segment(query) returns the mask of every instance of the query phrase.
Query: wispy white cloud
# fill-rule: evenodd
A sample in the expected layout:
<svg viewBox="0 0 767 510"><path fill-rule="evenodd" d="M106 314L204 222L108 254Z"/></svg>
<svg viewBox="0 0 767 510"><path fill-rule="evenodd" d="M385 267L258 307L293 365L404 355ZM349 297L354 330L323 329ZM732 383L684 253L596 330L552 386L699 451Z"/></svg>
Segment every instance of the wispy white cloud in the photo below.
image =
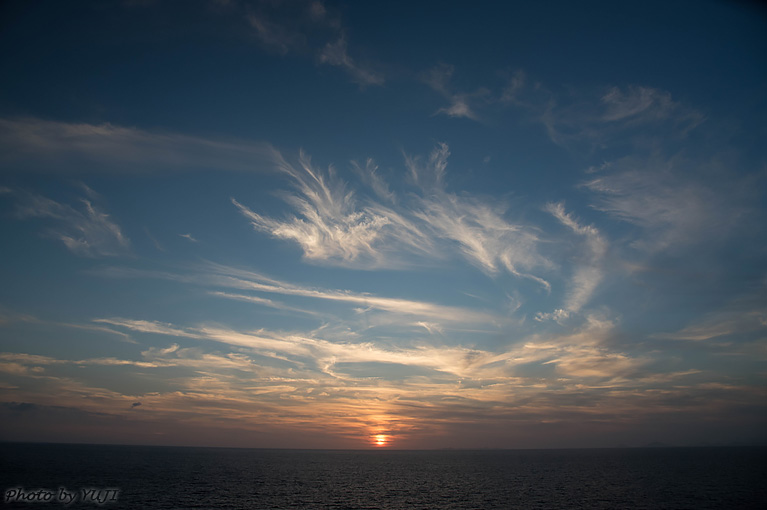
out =
<svg viewBox="0 0 767 510"><path fill-rule="evenodd" d="M441 64L432 68L423 74L422 78L425 83L448 100L448 105L437 110L436 114L444 114L450 117L454 117L458 118L462 117L474 120L479 120L479 117L470 105L470 103L480 98L487 96L488 92L484 89L480 89L474 93L468 94L453 92L450 86L450 82L455 69L453 65Z"/></svg>
<svg viewBox="0 0 767 510"><path fill-rule="evenodd" d="M419 321L414 324L423 328L430 334L436 333L441 334L443 333L443 329L441 325L437 323L433 323L424 321Z"/></svg>
<svg viewBox="0 0 767 510"><path fill-rule="evenodd" d="M179 236L188 240L192 242L197 243L199 242L199 240L193 237L191 234L187 233L188 234L179 234Z"/></svg>
<svg viewBox="0 0 767 510"><path fill-rule="evenodd" d="M0 304L0 326L2 326L18 322L22 322L35 323L41 320L33 315L19 312L8 308Z"/></svg>
<svg viewBox="0 0 767 510"><path fill-rule="evenodd" d="M482 324L490 325L502 322L504 318L491 312L474 308L443 305L426 301L380 296L374 294L299 285L283 281L252 271L209 262L199 267L193 267L189 273L178 273L130 269L117 267L105 268L92 274L116 278L152 278L213 287L225 288L314 299L342 304L346 303L351 307L363 310L375 310L408 317L407 324L412 324L414 316L428 322ZM211 292L213 296L252 302L279 309L284 304L256 296L229 293L216 290ZM298 310L308 311L301 307L294 307Z"/></svg>
<svg viewBox="0 0 767 510"><path fill-rule="evenodd" d="M20 219L37 218L52 220L58 225L48 231L48 235L62 242L72 252L81 256L91 257L125 255L129 253L130 241L122 232L121 228L97 205L89 199L80 199L80 210L37 194L20 192L16 213ZM86 187L88 194L95 198L96 194Z"/></svg>
<svg viewBox="0 0 767 510"><path fill-rule="evenodd" d="M208 264L209 271L218 277L209 281L231 287L269 293L298 296L342 303L394 313L447 322L492 323L499 319L495 316L487 312L420 301L397 298L384 297L341 290L332 290L304 287L269 278L257 273L215 264Z"/></svg>
<svg viewBox="0 0 767 510"><path fill-rule="evenodd" d="M133 344L136 344L135 340L134 340L127 334L108 327L100 326L91 324L61 323L62 326L85 330L93 331L101 333L107 333L121 337L122 341Z"/></svg>
<svg viewBox="0 0 767 510"><path fill-rule="evenodd" d="M615 144L634 144L634 148L644 148L648 138L682 139L705 120L705 116L695 109L673 99L668 91L637 85L621 87L612 87L605 91L557 93L537 83L530 87L526 74L519 70L510 80L501 95L500 103L523 109L535 120L544 125L551 140L558 145L573 149L600 150Z"/></svg>
<svg viewBox="0 0 767 510"><path fill-rule="evenodd" d="M444 182L448 160L450 155L449 146L445 143L438 143L429 155L428 159L424 163L421 157L404 154L405 164L409 177L413 183L428 193L435 189L440 189L446 186Z"/></svg>
<svg viewBox="0 0 767 510"><path fill-rule="evenodd" d="M320 314L319 312L312 310L290 306L280 302L269 299L256 296L230 293L217 291L211 291L210 295L223 298L246 302L280 310L303 313L309 315L326 317L327 315Z"/></svg>
<svg viewBox="0 0 767 510"><path fill-rule="evenodd" d="M566 212L563 203L549 203L545 209L573 232L584 238L584 248L574 270L570 287L564 306L566 312L579 312L588 301L603 278L602 261L607 251L607 242L595 226L583 226L570 214Z"/></svg>
<svg viewBox="0 0 767 510"><path fill-rule="evenodd" d="M304 54L311 51L322 40L337 34L342 29L340 20L325 7L324 3L319 1L298 0L291 2L250 2L228 1L218 9L218 14L228 14L238 16L246 21L256 39L266 50L276 52L282 55L295 54Z"/></svg>
<svg viewBox="0 0 767 510"><path fill-rule="evenodd" d="M122 318L102 318L100 319L94 319L93 322L115 326L123 327L131 330L146 333L166 335L191 338L202 338L199 334L194 332L176 328L169 324L152 321L124 319Z"/></svg>
<svg viewBox="0 0 767 510"><path fill-rule="evenodd" d="M610 352L604 349L586 348L582 349L567 349L564 354L545 363L555 364L558 372L566 376L581 379L598 378L615 379L613 378L633 379L641 367L646 364L647 360L634 358L622 353Z"/></svg>
<svg viewBox="0 0 767 510"><path fill-rule="evenodd" d="M543 124L554 144L578 151L596 152L615 145L629 145L633 149L647 150L648 140L666 139L681 140L706 120L705 115L696 109L674 99L668 91L640 85L629 85L597 90L585 90L569 89L565 92L554 90L531 78L524 70L518 69L508 76L506 84L497 91L482 86L470 93L457 92L451 84L455 69L452 65L440 64L421 74L421 80L447 100L448 104L438 109L435 114L480 120L479 112L495 116L487 110L487 105L511 107L524 114L526 121Z"/></svg>
<svg viewBox="0 0 767 510"><path fill-rule="evenodd" d="M659 156L646 159L632 157L613 162L608 170L585 182L584 186L593 193L593 207L617 218L643 228L644 234L633 242L635 247L653 252L701 241L705 239L714 240L728 233L745 211L744 204L739 198L747 195L737 189L738 184L715 175L708 183L722 181L716 190L698 176L706 165L672 158L665 159Z"/></svg>
<svg viewBox="0 0 767 510"><path fill-rule="evenodd" d="M484 198L452 194L445 190L445 177L449 148L444 142L436 147L424 163L420 159L406 156L406 165L411 179L422 188L424 194L415 201L412 214L422 222L434 237L451 240L456 243L463 257L486 273L493 275L504 269L514 275L532 279L547 289L551 286L545 279L528 272L533 268L550 267L551 263L537 251L539 239L536 230L525 225L512 223L504 219L505 207L504 203L495 203Z"/></svg>
<svg viewBox="0 0 767 510"><path fill-rule="evenodd" d="M396 194L390 190L388 183L382 177L378 172L378 167L372 158L368 158L363 168L357 161L351 161L351 166L360 177L363 182L372 189L377 197L383 201L393 203L397 201Z"/></svg>
<svg viewBox="0 0 767 510"><path fill-rule="evenodd" d="M280 155L275 156L276 167L291 177L299 193L287 196L286 200L300 216L285 220L279 220L260 215L232 198L233 203L251 222L255 229L267 232L276 237L297 242L301 247L307 260L318 262L373 267L398 266L402 262L394 255L396 251L387 245L387 241L396 240L398 248L405 248L412 251L421 251L429 245L428 239L410 222L381 204L360 205L353 191L347 189L347 185L337 177L334 168L330 167L326 173L312 165L309 157L301 151L298 160L298 169L290 164Z"/></svg>
<svg viewBox="0 0 767 510"><path fill-rule="evenodd" d="M297 31L288 27L278 23L269 17L251 12L246 17L249 24L253 29L258 39L266 46L284 55L306 44L306 39L304 35Z"/></svg>
<svg viewBox="0 0 767 510"><path fill-rule="evenodd" d="M310 2L308 7L310 16L316 21L328 21L328 12L323 2L316 0ZM330 20L331 24L336 22L334 20Z"/></svg>
<svg viewBox="0 0 767 510"><path fill-rule="evenodd" d="M32 366L32 368L43 366L71 364L76 365L90 365L111 366L128 365L140 367L156 367L161 365L155 363L142 361L128 360L111 357L68 360L60 359L47 356L34 355L23 353L6 353L0 353L0 360L13 363L16 366ZM32 370L31 373L40 374L45 370Z"/></svg>
<svg viewBox="0 0 767 510"><path fill-rule="evenodd" d="M504 104L508 104L523 105L520 96L528 84L527 74L522 70L517 70L508 80L506 85L501 92L500 102Z"/></svg>
<svg viewBox="0 0 767 510"><path fill-rule="evenodd" d="M354 343L331 341L319 338L261 330L250 332L241 332L219 327L202 326L197 329L200 338L240 348L246 348L262 356L295 363L297 367L309 366L318 371L336 378L346 379L350 378L338 371L337 366L347 364L379 363L431 369L465 378L481 377L482 375L497 374L497 370L490 366L502 359L499 355L480 350L461 347L431 346L425 345L414 347L393 347L385 348L370 342Z"/></svg>
<svg viewBox="0 0 767 510"><path fill-rule="evenodd" d="M151 233L148 228L145 227L144 230L147 236L158 251L163 252L165 252L165 248L159 242Z"/></svg>
<svg viewBox="0 0 767 510"><path fill-rule="evenodd" d="M519 347L509 352L507 356L518 364L538 363L542 366L553 365L560 376L578 380L595 378L614 381L619 380L624 382L636 379L641 376L641 369L653 360L648 357L636 357L624 352L617 351L610 347L610 341L616 333L616 323L602 316L592 314L586 316L583 324L562 335L533 335Z"/></svg>
<svg viewBox="0 0 767 510"><path fill-rule="evenodd" d="M352 78L356 82L361 86L376 85L383 85L384 81L384 76L370 69L361 66L348 55L346 39L342 35L337 41L327 43L318 56L319 62L322 63L343 68Z"/></svg>
<svg viewBox="0 0 767 510"><path fill-rule="evenodd" d="M558 308L551 312L540 312L535 315L535 320L541 322L551 320L553 320L559 323L563 323L567 319L570 317L570 311L560 308Z"/></svg>
<svg viewBox="0 0 767 510"><path fill-rule="evenodd" d="M557 93L538 84L531 87L525 74L520 71L511 78L500 102L525 109L531 117L545 126L552 141L575 152L598 158L586 171L591 175L582 187L592 191L592 207L640 228L626 231L632 246L648 253L654 253L702 242L719 242L737 228L737 223L749 215L748 206L756 201L752 191L755 182L744 173L733 179L732 165L738 164L727 145L717 146L718 141L703 151L681 150L679 143L687 140L692 130L711 141L718 138L711 134L715 127L705 125L706 116L695 108L673 98L668 91L637 85L613 87L597 92L574 91L567 94ZM610 150L610 157L599 157L606 150Z"/></svg>
<svg viewBox="0 0 767 510"><path fill-rule="evenodd" d="M694 323L689 325L678 331L671 333L657 333L652 335L653 338L676 340L699 341L715 340L725 342L740 340L743 335L759 332L767 332L767 305L762 297L750 297L746 299L738 299L724 308L708 314Z"/></svg>
<svg viewBox="0 0 767 510"><path fill-rule="evenodd" d="M340 341L302 333L277 332L263 329L242 332L220 326L204 325L183 328L168 324L141 320L119 319L104 319L97 321L134 331L211 341L237 348L243 348L265 358L290 362L296 369L320 372L335 378L359 380L359 376L344 375L342 365L374 363L423 368L459 377L467 381L507 380L518 379L515 372L521 367L553 365L559 376L579 380L599 379L618 383L650 377L646 368L651 359L647 357L637 357L608 348L608 341L614 334L614 322L590 315L581 328L560 336L532 336L509 349L499 352L461 346L435 345L424 344L396 346L367 341ZM143 353L146 363L161 365L171 363L167 356L184 350L175 345L163 350L153 348ZM252 364L239 354L231 354L225 364L232 365L232 356L237 356L236 363L244 363L246 368L252 370ZM82 364L123 364L115 360L83 360L75 362ZM419 321L420 326L429 329L434 325ZM24 360L9 357L7 361L24 363ZM38 365L51 364L43 359ZM125 364L137 364L128 360Z"/></svg>
<svg viewBox="0 0 767 510"><path fill-rule="evenodd" d="M613 87L601 97L602 109L601 120L608 122L622 121L629 124L648 123L672 119L674 124L686 131L695 127L704 120L703 115L697 111L687 108L672 100L670 93L662 90L640 86L630 86L623 88Z"/></svg>
<svg viewBox="0 0 767 510"><path fill-rule="evenodd" d="M360 201L346 183L337 178L332 166L325 172L312 166L310 159L302 151L296 168L280 156L275 156L275 165L292 178L298 193L287 196L286 200L300 216L284 220L263 216L232 198L233 203L252 223L255 229L298 243L307 260L359 268L397 267L407 263L406 254L413 260L425 256L439 260L456 248L461 256L489 275L496 275L502 270L517 276L530 279L549 289L551 284L531 270L551 268L551 262L538 252L539 237L537 228L506 220L506 204L483 197L453 194L446 190L445 177L450 148L441 142L426 159L405 155L407 175L418 191L407 196L405 200L397 200L386 184L375 172L374 162L369 161L363 174L382 203L371 199Z"/></svg>
<svg viewBox="0 0 767 510"><path fill-rule="evenodd" d="M466 96L460 95L454 95L450 97L450 106L441 108L436 113L442 113L450 117L465 117L473 120L477 120L477 117L468 104Z"/></svg>
<svg viewBox="0 0 767 510"><path fill-rule="evenodd" d="M617 87L612 87L602 98L602 103L606 106L602 119L606 121L622 120L631 117L642 117L647 115L657 118L662 118L667 116L672 105L670 94L644 87L633 87L628 90L622 90Z"/></svg>
<svg viewBox="0 0 767 510"><path fill-rule="evenodd" d="M0 118L0 160L6 172L66 173L142 173L158 171L209 170L258 171L269 159L273 150L267 143L209 139L200 137L105 124L71 123L29 118Z"/></svg>
<svg viewBox="0 0 767 510"><path fill-rule="evenodd" d="M494 275L503 269L516 276L532 279L548 290L551 286L546 280L529 272L533 269L550 267L550 262L537 251L539 239L535 231L522 224L511 223L504 219L504 212L501 205L491 205L484 201L441 192L422 200L422 210L413 213L426 224L437 237L450 240L456 243L462 256L472 264L488 274Z"/></svg>
<svg viewBox="0 0 767 510"><path fill-rule="evenodd" d="M322 372L335 376L332 366L342 363L383 363L425 367L469 377L472 372L498 360L498 355L479 350L460 347L423 346L403 348L383 348L371 342L355 343L337 342L295 334L274 332L262 329L251 332L240 332L225 328L204 325L194 328L179 328L171 325L141 320L117 319L101 319L97 321L140 332L209 340L237 347L244 347L267 357L291 361L301 365L310 361ZM152 351L155 360L160 352ZM174 352L178 347L174 347L165 353Z"/></svg>
<svg viewBox="0 0 767 510"><path fill-rule="evenodd" d="M282 2L262 2L254 4L247 4L242 12L258 41L267 49L283 55L300 55L315 54L318 63L339 67L349 74L352 80L362 87L373 85L383 85L385 80L383 73L373 70L372 66L360 63L350 56L347 43L346 31L340 17L333 13L322 1L299 1L286 3Z"/></svg>
<svg viewBox="0 0 767 510"><path fill-rule="evenodd" d="M62 327L106 333L120 337L122 341L133 344L137 343L128 334L106 327L95 325L88 323L83 324L81 323L57 322L44 320L34 316L11 311L0 305L0 327L14 324L19 322L54 328Z"/></svg>

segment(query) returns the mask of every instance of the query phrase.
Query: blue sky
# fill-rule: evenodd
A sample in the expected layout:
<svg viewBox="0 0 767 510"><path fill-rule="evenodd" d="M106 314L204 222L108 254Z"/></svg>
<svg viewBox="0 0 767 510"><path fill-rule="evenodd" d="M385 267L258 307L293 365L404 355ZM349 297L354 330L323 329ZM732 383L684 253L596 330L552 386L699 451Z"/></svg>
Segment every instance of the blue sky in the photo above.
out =
<svg viewBox="0 0 767 510"><path fill-rule="evenodd" d="M8 440L317 448L530 448L668 444L764 443L767 420L767 276L765 226L766 11L747 2L536 2L529 5L428 2L126 1L118 2L6 2L0 27L0 225L3 239L0 296L0 438Z"/></svg>

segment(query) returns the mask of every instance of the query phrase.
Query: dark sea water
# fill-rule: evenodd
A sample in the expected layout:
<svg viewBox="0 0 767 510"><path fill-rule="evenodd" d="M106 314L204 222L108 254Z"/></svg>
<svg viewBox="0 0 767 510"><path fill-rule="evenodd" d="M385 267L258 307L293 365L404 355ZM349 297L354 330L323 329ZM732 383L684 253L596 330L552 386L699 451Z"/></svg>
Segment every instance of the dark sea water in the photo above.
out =
<svg viewBox="0 0 767 510"><path fill-rule="evenodd" d="M3 507L44 509L65 507L56 501L62 488L77 498L66 508L145 509L567 509L767 509L767 448L690 448L474 451L325 451L82 445L25 444L0 443L0 487L3 491ZM7 502L8 491L21 488L27 494L41 490L40 498L50 493L48 502Z"/></svg>

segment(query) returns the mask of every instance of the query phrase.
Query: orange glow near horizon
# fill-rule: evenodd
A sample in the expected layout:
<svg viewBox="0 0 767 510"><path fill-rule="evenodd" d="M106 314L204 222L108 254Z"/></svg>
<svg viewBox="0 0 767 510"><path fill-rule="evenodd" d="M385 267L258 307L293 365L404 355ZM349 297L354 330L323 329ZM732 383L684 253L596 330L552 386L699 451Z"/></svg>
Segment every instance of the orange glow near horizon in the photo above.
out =
<svg viewBox="0 0 767 510"><path fill-rule="evenodd" d="M374 445L377 447L383 447L388 446L389 440L388 436L383 434L379 434L374 436L373 435Z"/></svg>

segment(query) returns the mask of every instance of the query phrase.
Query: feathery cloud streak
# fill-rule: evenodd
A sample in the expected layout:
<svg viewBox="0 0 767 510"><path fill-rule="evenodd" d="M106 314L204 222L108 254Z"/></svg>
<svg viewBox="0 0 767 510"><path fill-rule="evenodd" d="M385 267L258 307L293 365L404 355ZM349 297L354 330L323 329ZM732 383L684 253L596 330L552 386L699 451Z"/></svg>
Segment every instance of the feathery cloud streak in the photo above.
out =
<svg viewBox="0 0 767 510"><path fill-rule="evenodd" d="M319 54L319 62L343 68L360 86L375 85L383 85L384 79L382 75L368 69L359 66L348 54L347 49L346 37L342 36L334 43L329 42L322 50Z"/></svg>
<svg viewBox="0 0 767 510"><path fill-rule="evenodd" d="M505 206L501 203L493 204L485 198L457 195L446 191L444 179L449 153L449 147L443 143L437 146L425 161L417 157L405 156L405 166L417 192L404 197L394 194L375 171L373 161L368 159L363 179L372 186L380 201L370 197L358 199L337 176L332 166L326 173L312 165L308 156L300 152L297 169L277 153L274 158L277 168L292 178L297 192L285 198L298 216L284 220L267 217L253 211L233 198L233 203L252 223L255 229L298 243L308 261L359 268L374 268L397 267L408 264L401 254L406 253L416 257L425 255L438 260L443 258L445 240L458 247L461 256L488 274L493 275L503 269L514 275L532 279L548 289L551 285L544 279L528 271L552 266L537 250L539 239L535 229L527 225L511 223L505 217Z"/></svg>
<svg viewBox="0 0 767 510"><path fill-rule="evenodd" d="M439 64L421 75L422 81L449 101L449 105L436 110L435 115L442 114L455 118L466 118L477 121L479 118L470 104L474 102L479 98L486 97L489 92L485 89L481 89L471 94L457 93L453 92L450 86L450 81L455 70L454 66L446 64Z"/></svg>
<svg viewBox="0 0 767 510"><path fill-rule="evenodd" d="M467 380L516 380L515 367L532 364L554 365L561 376L577 378L596 378L605 381L641 377L640 368L650 362L649 358L639 358L609 349L606 344L613 334L614 324L599 317L590 317L583 328L573 333L561 336L543 337L536 335L518 342L509 350L494 353L483 349L422 344L414 347L385 347L366 341L353 343L332 341L311 335L269 331L262 329L252 332L241 332L215 326L200 326L183 328L151 321L114 318L95 320L101 324L107 324L142 333L157 334L181 338L206 340L237 347L244 347L268 358L289 361L303 367L312 366L330 376L347 379L350 375L338 373L334 366L352 363L380 363L427 368L454 375Z"/></svg>
<svg viewBox="0 0 767 510"><path fill-rule="evenodd" d="M269 160L273 150L269 144L218 140L173 133L154 132L135 128L106 124L71 123L31 118L0 118L0 160L8 172L79 173L142 173L197 170L257 171L261 165Z"/></svg>
<svg viewBox="0 0 767 510"><path fill-rule="evenodd" d="M18 192L19 197L16 214L20 219L39 218L53 220L58 226L48 230L47 235L60 241L72 252L77 255L91 257L125 255L129 253L130 241L122 232L121 228L99 207L92 201L100 198L89 187L83 186L88 198L80 198L81 210L34 193Z"/></svg>
<svg viewBox="0 0 767 510"><path fill-rule="evenodd" d="M57 387L58 405L75 405L118 415L138 399L148 414L142 419L161 420L192 415L210 427L223 412L238 424L266 422L287 427L307 427L306 417L319 418L326 427L344 419L349 438L359 438L383 427L404 444L410 438L446 433L458 424L475 424L477 412L483 415L483 423L507 427L529 420L570 423L583 419L633 422L673 413L680 400L688 401L686 412L706 413L718 409L735 409L761 397L756 387L707 386L696 381L696 371L654 372L648 365L653 361L608 349L615 324L593 316L585 327L573 333L547 337L535 335L500 353L461 347L422 346L411 348L386 348L370 343L334 342L306 335L266 331L242 332L211 326L180 327L163 323L112 318L97 321L141 333L158 334L180 338L179 342L199 340L239 350L224 354L176 344L143 350L139 359L97 358L65 361L54 357L0 353L0 371ZM62 378L56 367L70 366L108 366L154 372L173 368L186 370L167 382L167 389L152 393L127 395ZM431 370L427 381L418 371L401 379L370 375L369 362ZM544 377L516 374L517 368L531 365L556 367L556 375ZM680 381L674 389L659 390L659 385L670 380ZM367 367L361 374L352 365ZM738 394L739 402L727 401Z"/></svg>
<svg viewBox="0 0 767 510"><path fill-rule="evenodd" d="M628 157L611 163L606 169L584 183L584 187L593 193L593 207L623 221L633 224L644 230L643 235L633 242L634 247L650 252L655 252L703 242L717 242L730 234L744 215L753 199L747 189L748 179L731 179L727 182L720 169L707 169L704 162L687 161L683 158L664 159L656 157L646 158ZM699 176L704 172L711 174L706 181Z"/></svg>
<svg viewBox="0 0 767 510"><path fill-rule="evenodd" d="M213 263L203 265L200 271L189 274L164 273L115 269L106 271L103 275L122 277L145 277L167 279L189 283L193 283L290 296L295 296L358 306L401 315L421 317L425 320L437 320L447 322L457 322L490 324L500 321L504 317L483 311L407 299L378 296L373 294L302 286L271 278L255 272ZM230 299L253 301L278 309L281 304L252 297L214 291L215 296Z"/></svg>
<svg viewBox="0 0 767 510"><path fill-rule="evenodd" d="M601 264L607 250L607 242L596 228L592 226L581 226L574 217L566 212L562 203L549 203L545 209L576 234L584 238L584 252L574 271L570 289L565 304L565 312L578 312L588 301L603 278L603 272Z"/></svg>
<svg viewBox="0 0 767 510"><path fill-rule="evenodd" d="M263 2L247 6L243 11L246 20L263 46L284 56L291 54L314 53L319 64L325 64L341 68L362 88L372 85L384 85L384 75L368 65L362 65L349 55L346 32L340 17L330 12L323 2L314 0L294 2L287 4L276 2ZM240 6L232 6L235 10Z"/></svg>

